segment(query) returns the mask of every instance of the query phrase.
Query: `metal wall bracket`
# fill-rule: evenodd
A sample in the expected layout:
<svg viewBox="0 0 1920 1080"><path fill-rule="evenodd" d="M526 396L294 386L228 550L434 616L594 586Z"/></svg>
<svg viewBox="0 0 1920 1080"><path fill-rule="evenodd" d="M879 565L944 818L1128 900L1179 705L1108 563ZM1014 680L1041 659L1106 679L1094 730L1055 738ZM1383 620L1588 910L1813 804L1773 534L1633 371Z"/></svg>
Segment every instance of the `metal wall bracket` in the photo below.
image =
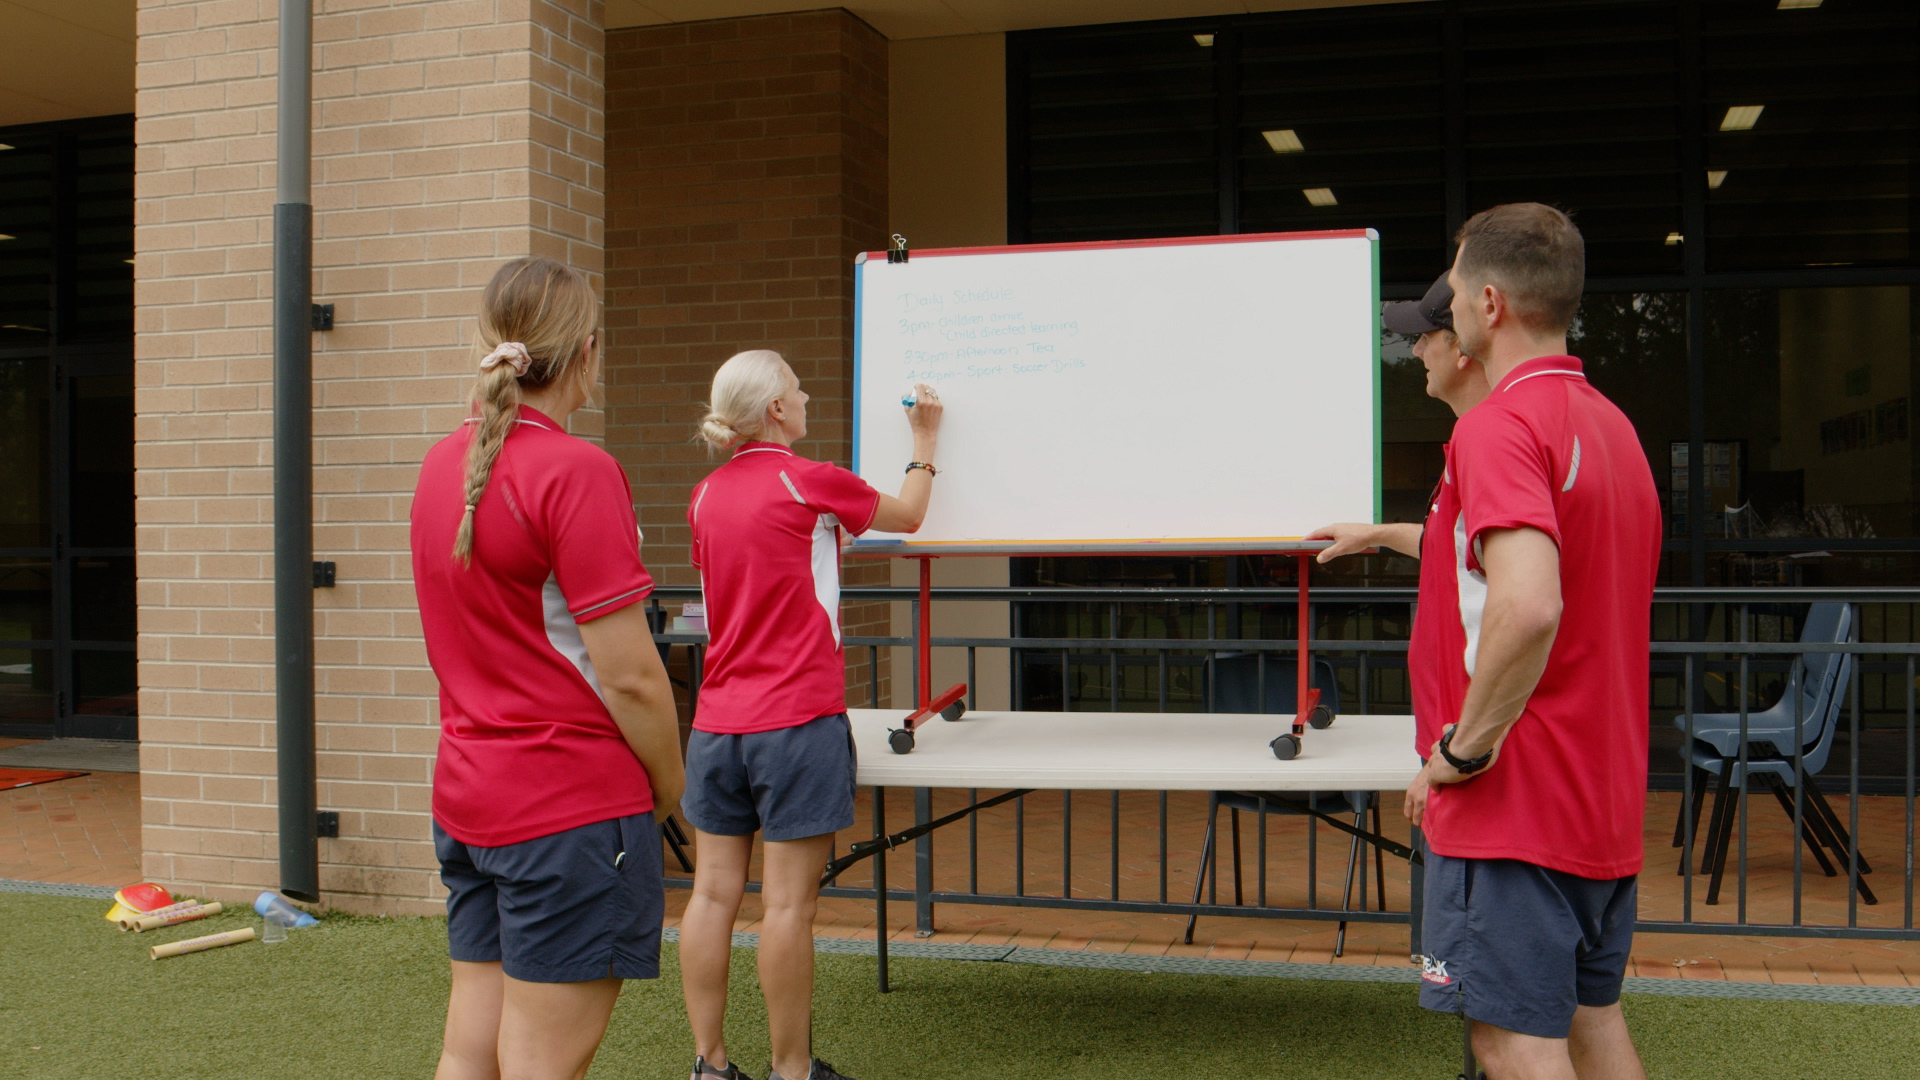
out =
<svg viewBox="0 0 1920 1080"><path fill-rule="evenodd" d="M312 583L314 588L333 588L336 584L336 564L331 561L315 561L313 565L313 579Z"/></svg>
<svg viewBox="0 0 1920 1080"><path fill-rule="evenodd" d="M318 811L316 815L316 837L323 838L338 838L340 834L340 820L338 811Z"/></svg>
<svg viewBox="0 0 1920 1080"><path fill-rule="evenodd" d="M335 304L311 304L311 330L316 331L331 331L334 327Z"/></svg>

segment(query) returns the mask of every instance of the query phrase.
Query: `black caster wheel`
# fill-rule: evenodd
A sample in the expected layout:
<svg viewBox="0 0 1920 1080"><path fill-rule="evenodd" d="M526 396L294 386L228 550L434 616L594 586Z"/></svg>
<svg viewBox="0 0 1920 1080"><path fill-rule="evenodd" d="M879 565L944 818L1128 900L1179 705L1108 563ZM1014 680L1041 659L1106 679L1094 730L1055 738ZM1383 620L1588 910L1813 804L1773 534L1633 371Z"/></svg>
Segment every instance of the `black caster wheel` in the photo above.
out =
<svg viewBox="0 0 1920 1080"><path fill-rule="evenodd" d="M914 733L907 729L897 729L890 731L888 738L889 746L895 754L908 754L914 749L915 743Z"/></svg>
<svg viewBox="0 0 1920 1080"><path fill-rule="evenodd" d="M1331 726L1337 715L1326 705L1317 705L1309 716L1309 723L1312 728L1318 730L1323 730Z"/></svg>
<svg viewBox="0 0 1920 1080"><path fill-rule="evenodd" d="M945 720L950 722L959 720L965 715L966 707L962 702L957 701L941 711L940 715Z"/></svg>
<svg viewBox="0 0 1920 1080"><path fill-rule="evenodd" d="M1294 759L1299 755L1301 748L1301 741L1298 735L1290 733L1278 736L1269 744L1276 758L1285 761Z"/></svg>

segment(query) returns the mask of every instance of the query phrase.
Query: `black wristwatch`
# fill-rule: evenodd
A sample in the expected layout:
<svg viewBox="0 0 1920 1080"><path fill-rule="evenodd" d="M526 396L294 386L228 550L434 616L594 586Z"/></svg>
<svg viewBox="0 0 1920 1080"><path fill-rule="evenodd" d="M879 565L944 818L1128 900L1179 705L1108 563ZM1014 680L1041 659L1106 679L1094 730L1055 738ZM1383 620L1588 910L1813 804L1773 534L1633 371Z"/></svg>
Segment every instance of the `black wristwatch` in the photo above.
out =
<svg viewBox="0 0 1920 1080"><path fill-rule="evenodd" d="M1448 764L1463 775L1470 775L1483 769L1490 764L1494 751L1490 749L1481 755L1470 759L1458 758L1451 750L1451 740L1457 728L1457 725L1446 728L1438 742L1438 749Z"/></svg>

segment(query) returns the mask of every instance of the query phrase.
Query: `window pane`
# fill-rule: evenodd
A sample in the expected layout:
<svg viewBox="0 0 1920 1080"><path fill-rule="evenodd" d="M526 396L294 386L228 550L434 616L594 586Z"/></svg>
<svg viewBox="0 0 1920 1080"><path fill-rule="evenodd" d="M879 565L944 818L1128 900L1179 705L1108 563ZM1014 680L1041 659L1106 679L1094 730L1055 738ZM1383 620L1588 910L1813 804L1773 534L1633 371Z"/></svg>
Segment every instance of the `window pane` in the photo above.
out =
<svg viewBox="0 0 1920 1080"><path fill-rule="evenodd" d="M45 641L53 638L51 564L45 560L13 558L0 558L0 640L23 641Z"/></svg>
<svg viewBox="0 0 1920 1080"><path fill-rule="evenodd" d="M1569 332L1569 349L1581 359L1591 384L1622 409L1636 429L1666 510L1667 536L1685 536L1684 502L1676 512L1676 498L1684 497L1684 486L1676 496L1671 466L1672 448L1677 442L1684 453L1688 438L1686 354L1686 295L1680 292L1588 293ZM1685 566L1669 556L1662 570L1662 584L1684 583L1671 575Z"/></svg>
<svg viewBox="0 0 1920 1080"><path fill-rule="evenodd" d="M133 307L133 242L134 172L131 124L77 132L73 138L73 164L72 285L67 322L62 323L64 340L126 337L132 333Z"/></svg>
<svg viewBox="0 0 1920 1080"><path fill-rule="evenodd" d="M43 723L52 723L55 715L55 697L53 689L53 653L49 650L35 650L20 648L0 648L0 721Z"/></svg>
<svg viewBox="0 0 1920 1080"><path fill-rule="evenodd" d="M50 470L50 414L48 361L43 358L0 362L0 459L7 463L0 471L0 547L46 547L51 545Z"/></svg>
<svg viewBox="0 0 1920 1080"><path fill-rule="evenodd" d="M1709 535L1813 539L1916 536L1914 472L1917 463L1911 431L1913 295L1907 286L1714 291L1707 294L1707 438L1729 449L1727 492L1712 501L1739 508L1709 520ZM1755 556L1754 583L1800 582L1783 556Z"/></svg>
<svg viewBox="0 0 1920 1080"><path fill-rule="evenodd" d="M83 376L71 378L71 472L70 491L72 547L80 548L131 548L134 543L133 380L128 376Z"/></svg>
<svg viewBox="0 0 1920 1080"><path fill-rule="evenodd" d="M1917 97L1920 92L1920 7L1909 0L1856 0L1782 12L1772 3L1705 0L1703 11L1710 269L1742 269L1909 262L1913 259L1909 215Z"/></svg>
<svg viewBox="0 0 1920 1080"><path fill-rule="evenodd" d="M1159 30L1145 33L1097 33L1075 38L1036 37L1028 45L1027 107L1029 170L1028 241L1050 242L1210 234L1219 232L1213 53L1189 32Z"/></svg>
<svg viewBox="0 0 1920 1080"><path fill-rule="evenodd" d="M53 151L52 137L44 132L20 132L0 139L13 148L0 151L0 233L10 238L0 241L0 345L17 345L45 341L51 324Z"/></svg>
<svg viewBox="0 0 1920 1080"><path fill-rule="evenodd" d="M134 557L130 556L111 557L79 557L72 560L73 603L72 637L80 641L134 641L136 618Z"/></svg>
<svg viewBox="0 0 1920 1080"><path fill-rule="evenodd" d="M83 715L133 717L138 715L137 701L136 654L130 651L112 652L79 650L74 653L74 670L77 689L77 713Z"/></svg>
<svg viewBox="0 0 1920 1080"><path fill-rule="evenodd" d="M1431 281L1448 257L1445 225L1444 108L1440 15L1423 10L1414 14L1372 13L1366 19L1301 17L1288 25L1247 29L1242 36L1240 78L1241 232L1292 231L1337 228L1375 228L1381 236L1382 277L1389 281ZM1325 188L1336 202L1313 206L1305 192Z"/></svg>
<svg viewBox="0 0 1920 1080"><path fill-rule="evenodd" d="M1587 269L1592 276L1674 271L1681 269L1681 246L1666 241L1681 228L1677 130L1678 88L1677 4L1640 4L1506 6L1466 17L1468 212L1514 201L1547 202L1572 212L1586 239Z"/></svg>

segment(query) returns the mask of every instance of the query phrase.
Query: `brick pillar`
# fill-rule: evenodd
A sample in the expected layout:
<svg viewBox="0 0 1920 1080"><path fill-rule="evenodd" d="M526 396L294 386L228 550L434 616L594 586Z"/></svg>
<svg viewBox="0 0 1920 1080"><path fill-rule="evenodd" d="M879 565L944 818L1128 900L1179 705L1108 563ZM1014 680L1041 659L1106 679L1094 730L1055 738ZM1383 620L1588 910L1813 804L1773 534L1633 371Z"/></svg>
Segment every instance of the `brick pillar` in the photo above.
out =
<svg viewBox="0 0 1920 1080"><path fill-rule="evenodd" d="M441 895L429 835L429 781L437 737L436 685L426 662L410 578L406 515L424 451L461 421L474 371L478 291L502 260L535 252L565 259L598 277L602 270L604 0L396 0L376 6L345 0L317 0L314 33L315 300L336 304L336 330L315 336L315 555L339 564L339 587L317 591L319 807L341 812L341 837L319 842L325 900L354 910L431 912ZM273 3L179 0L139 11L136 341L141 724L146 874L200 896L244 897L277 883L271 561L271 252L277 28ZM597 434L600 416L587 414L575 429Z"/></svg>
<svg viewBox="0 0 1920 1080"><path fill-rule="evenodd" d="M857 252L885 247L887 192L887 43L880 34L844 10L618 30L608 34L608 447L628 468L647 541L647 565L662 583L698 583L687 561L686 497L715 464L690 440L717 365L744 348L773 348L786 356L811 396L805 455L850 463L853 302L852 261ZM842 619L849 636L888 633L885 605L847 605ZM851 703L866 705L871 672L865 648L848 655ZM886 584L888 569L869 560L847 560L842 579L849 584Z"/></svg>

